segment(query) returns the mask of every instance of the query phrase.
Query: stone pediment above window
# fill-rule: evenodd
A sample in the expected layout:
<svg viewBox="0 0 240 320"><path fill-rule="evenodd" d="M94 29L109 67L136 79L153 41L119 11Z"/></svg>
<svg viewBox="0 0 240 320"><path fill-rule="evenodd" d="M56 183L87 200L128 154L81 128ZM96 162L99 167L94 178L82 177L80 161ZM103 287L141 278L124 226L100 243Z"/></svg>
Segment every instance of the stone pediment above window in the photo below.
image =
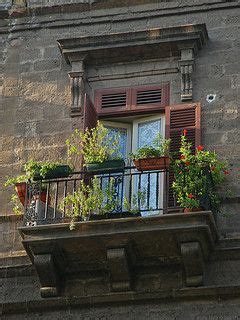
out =
<svg viewBox="0 0 240 320"><path fill-rule="evenodd" d="M133 31L121 33L111 33L103 35L85 36L76 38L60 39L58 42L61 52L66 61L72 66L72 70L69 74L71 80L72 96L72 115L77 115L81 114L83 104L85 73L87 65L109 63L126 62L140 60L146 60L156 58L160 59L165 58L179 57L179 70L182 76L181 91L181 101L192 100L192 75L194 63L194 57L207 41L208 37L207 29L205 24L197 24L195 25L186 25L163 28L157 28L139 31Z"/></svg>

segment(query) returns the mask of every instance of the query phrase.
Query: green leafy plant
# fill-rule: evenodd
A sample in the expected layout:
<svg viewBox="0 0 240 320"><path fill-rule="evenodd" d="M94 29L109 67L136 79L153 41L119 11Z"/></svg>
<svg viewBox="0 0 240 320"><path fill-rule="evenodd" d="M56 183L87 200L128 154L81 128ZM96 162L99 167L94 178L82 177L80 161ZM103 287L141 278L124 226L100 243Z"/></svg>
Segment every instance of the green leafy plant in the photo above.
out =
<svg viewBox="0 0 240 320"><path fill-rule="evenodd" d="M80 182L79 188L72 194L68 194L63 200L60 206L61 210L65 210L66 216L72 217L72 221L69 228L73 229L75 225L74 222L80 217L85 220L92 214L103 215L109 212L114 210L118 205L118 201L114 198L115 191L114 182L114 178L110 178L108 185L104 188L101 187L100 178L94 177L90 184L86 183L83 179Z"/></svg>
<svg viewBox="0 0 240 320"><path fill-rule="evenodd" d="M104 161L111 160L121 159L119 141L118 137L111 137L109 134L108 129L104 127L102 123L98 121L97 126L91 129L87 129L83 132L76 129L69 139L66 140L66 144L68 148L68 155L70 158L74 155L80 156L82 155L85 163L103 163Z"/></svg>
<svg viewBox="0 0 240 320"><path fill-rule="evenodd" d="M215 212L219 211L221 203L221 199L219 189L219 187L224 181L229 172L227 169L227 163L220 161L216 153L212 151L204 150L204 146L197 146L195 155L192 152L192 144L188 142L186 135L187 131L185 129L181 136L180 157L174 161L174 172L175 180L172 185L176 198L177 203L183 208L188 208L192 209L204 206L206 201L210 202L211 209Z"/></svg>
<svg viewBox="0 0 240 320"><path fill-rule="evenodd" d="M146 190L144 189L143 191L139 190L138 191L135 195L134 193L130 202L127 197L124 197L123 204L123 210L127 212L135 214L140 212L141 209L144 205L146 201Z"/></svg>
<svg viewBox="0 0 240 320"><path fill-rule="evenodd" d="M131 153L130 155L132 159L136 160L146 158L159 158L165 156L169 156L169 152L170 144L171 140L169 139L164 140L162 136L159 133L155 139L154 138L153 146L145 146L137 150L136 153Z"/></svg>

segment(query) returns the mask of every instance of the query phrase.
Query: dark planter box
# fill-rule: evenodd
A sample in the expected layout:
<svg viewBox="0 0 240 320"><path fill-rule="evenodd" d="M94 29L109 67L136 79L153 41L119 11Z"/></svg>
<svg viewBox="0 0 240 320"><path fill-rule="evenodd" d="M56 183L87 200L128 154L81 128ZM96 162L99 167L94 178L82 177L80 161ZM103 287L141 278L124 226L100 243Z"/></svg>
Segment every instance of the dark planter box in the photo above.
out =
<svg viewBox="0 0 240 320"><path fill-rule="evenodd" d="M134 217L139 217L141 216L141 212L137 213L123 212L125 213L108 213L103 215L95 214L91 214L89 218L90 221L95 220L113 219L125 218Z"/></svg>
<svg viewBox="0 0 240 320"><path fill-rule="evenodd" d="M72 173L72 169L67 165L58 165L58 166L50 170L46 173L45 177L43 177L39 174L35 176L34 177L33 179L34 181L39 180L45 180L49 179L62 178L67 177Z"/></svg>
<svg viewBox="0 0 240 320"><path fill-rule="evenodd" d="M72 169L67 165L60 165L55 168L49 171L44 178L44 179L48 179L61 178L67 177L72 173Z"/></svg>
<svg viewBox="0 0 240 320"><path fill-rule="evenodd" d="M87 171L90 172L121 172L124 170L125 164L123 159L119 159L121 160L113 160L105 161L102 163L90 163L86 164Z"/></svg>

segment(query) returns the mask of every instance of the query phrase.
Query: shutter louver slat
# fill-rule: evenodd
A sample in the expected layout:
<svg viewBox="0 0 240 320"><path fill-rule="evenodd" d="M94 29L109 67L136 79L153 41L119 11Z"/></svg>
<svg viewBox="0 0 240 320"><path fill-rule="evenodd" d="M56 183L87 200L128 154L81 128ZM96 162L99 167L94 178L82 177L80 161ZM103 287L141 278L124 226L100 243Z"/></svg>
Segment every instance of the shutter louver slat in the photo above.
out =
<svg viewBox="0 0 240 320"><path fill-rule="evenodd" d="M161 89L156 89L158 90L145 90L137 91L137 105L153 104L160 103L161 103L162 95Z"/></svg>
<svg viewBox="0 0 240 320"><path fill-rule="evenodd" d="M166 138L171 138L171 143L170 150L173 155L175 159L179 157L179 151L181 140L181 136L183 129L187 129L187 137L189 142L192 143L192 152L195 152L196 147L200 144L201 133L200 132L200 104L186 104L184 105L177 105L166 107ZM174 175L172 171L170 171L169 178L169 206L174 206L174 198L173 191L171 187L174 180Z"/></svg>
<svg viewBox="0 0 240 320"><path fill-rule="evenodd" d="M126 105L126 92L122 92L124 93L107 94L103 94L102 96L102 100L101 107L103 108L120 107L125 107Z"/></svg>

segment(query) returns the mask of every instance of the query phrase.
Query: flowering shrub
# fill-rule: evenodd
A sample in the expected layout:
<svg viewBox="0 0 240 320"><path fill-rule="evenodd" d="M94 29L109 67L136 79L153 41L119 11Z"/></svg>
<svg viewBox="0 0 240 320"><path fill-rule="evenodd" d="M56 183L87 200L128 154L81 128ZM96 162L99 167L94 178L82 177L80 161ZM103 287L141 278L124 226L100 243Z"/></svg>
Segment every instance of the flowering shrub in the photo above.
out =
<svg viewBox="0 0 240 320"><path fill-rule="evenodd" d="M227 164L218 160L217 154L214 152L205 150L201 145L197 146L195 154L192 153L192 144L188 142L186 135L188 130L184 129L181 139L180 156L174 163L174 172L175 180L172 185L176 198L177 203L183 208L197 208L201 207L204 209L210 209L216 212L218 211L221 203L221 199L218 190L219 185L223 183L226 177L230 173L227 169Z"/></svg>

